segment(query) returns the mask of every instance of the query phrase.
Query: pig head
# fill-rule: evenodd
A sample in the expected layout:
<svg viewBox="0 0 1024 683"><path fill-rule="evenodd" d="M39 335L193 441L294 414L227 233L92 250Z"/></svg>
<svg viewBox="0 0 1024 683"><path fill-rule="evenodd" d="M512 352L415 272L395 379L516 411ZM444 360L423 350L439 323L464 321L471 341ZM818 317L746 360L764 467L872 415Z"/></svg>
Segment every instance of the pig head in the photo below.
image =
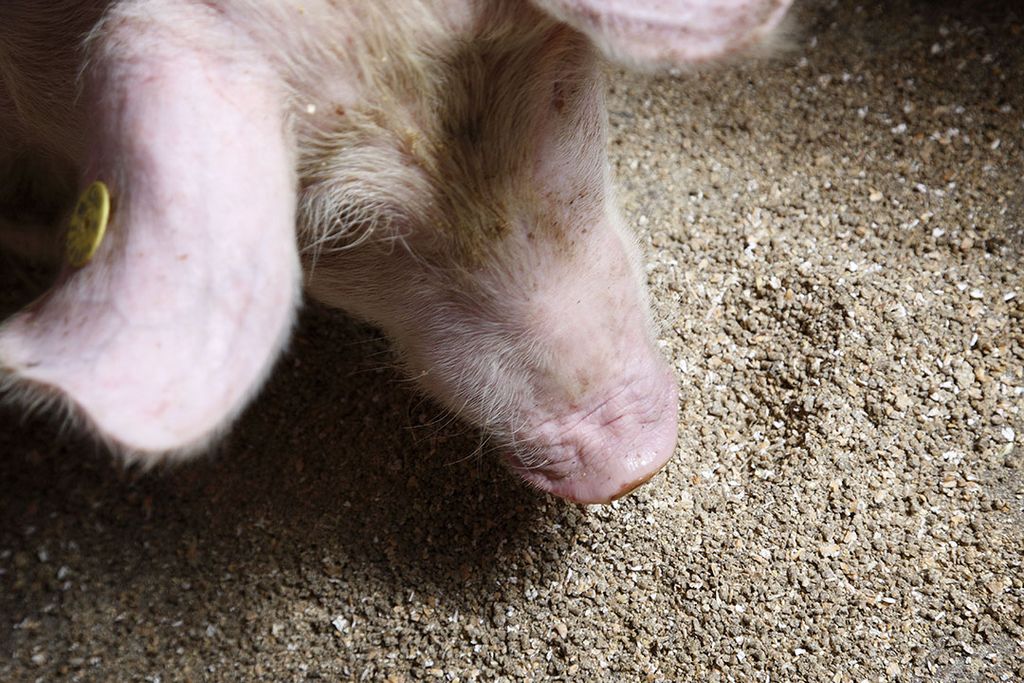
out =
<svg viewBox="0 0 1024 683"><path fill-rule="evenodd" d="M46 8L17 0L0 9L0 166L34 154L84 188L97 179L109 185L113 203L110 230L89 264L65 269L51 292L0 326L0 376L11 394L36 402L58 401L118 450L143 463L199 451L224 430L260 386L288 338L303 282L314 297L376 324L390 336L408 372L431 397L488 433L527 483L581 503L609 501L647 480L673 455L677 430L676 380L655 347L638 248L615 208L605 151L606 120L598 54L643 68L707 60L741 49L770 31L785 10L786 0L536 0L448 0L258 2L58 1Z"/></svg>

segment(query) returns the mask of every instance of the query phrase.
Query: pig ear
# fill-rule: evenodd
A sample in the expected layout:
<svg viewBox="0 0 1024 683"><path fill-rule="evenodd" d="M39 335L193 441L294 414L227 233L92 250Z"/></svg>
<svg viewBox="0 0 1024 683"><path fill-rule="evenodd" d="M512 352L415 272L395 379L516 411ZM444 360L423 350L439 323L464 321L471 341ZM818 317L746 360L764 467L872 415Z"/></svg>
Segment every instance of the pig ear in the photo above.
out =
<svg viewBox="0 0 1024 683"><path fill-rule="evenodd" d="M142 49L121 58L104 57L93 63L84 95L90 121L84 188L97 180L107 184L112 204L106 236L88 264L68 269L50 293L0 327L0 381L38 403L50 398L63 399L103 437L130 455L184 452L202 447L239 412L258 388L286 340L296 310L300 278L295 236L295 178L283 121L282 98L260 70L185 49L162 49L160 42L138 40Z"/></svg>
<svg viewBox="0 0 1024 683"><path fill-rule="evenodd" d="M557 18L587 35L608 56L619 61L651 66L692 63L726 55L755 44L771 32L783 16L791 0L536 0L537 4Z"/></svg>

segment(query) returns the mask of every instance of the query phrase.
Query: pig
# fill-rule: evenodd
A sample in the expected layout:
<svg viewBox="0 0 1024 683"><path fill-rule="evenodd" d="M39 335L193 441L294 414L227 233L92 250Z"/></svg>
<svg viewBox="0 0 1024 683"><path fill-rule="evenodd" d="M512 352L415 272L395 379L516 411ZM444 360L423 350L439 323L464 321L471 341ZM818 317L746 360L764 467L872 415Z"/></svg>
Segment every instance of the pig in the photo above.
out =
<svg viewBox="0 0 1024 683"><path fill-rule="evenodd" d="M150 464L200 453L223 434L259 389L288 340L303 292L379 327L391 340L404 368L426 394L500 443L510 465L528 485L582 504L616 500L654 475L675 451L678 416L676 378L657 348L638 246L616 208L607 157L601 58L643 70L687 65L735 54L772 34L790 0L73 0L6 0L0 8L0 149L5 235L38 235L44 223L58 236L79 193L100 180L109 191L111 206L106 234L87 263L64 263L51 290L0 325L0 378L6 395L29 405L59 406L129 461Z"/></svg>

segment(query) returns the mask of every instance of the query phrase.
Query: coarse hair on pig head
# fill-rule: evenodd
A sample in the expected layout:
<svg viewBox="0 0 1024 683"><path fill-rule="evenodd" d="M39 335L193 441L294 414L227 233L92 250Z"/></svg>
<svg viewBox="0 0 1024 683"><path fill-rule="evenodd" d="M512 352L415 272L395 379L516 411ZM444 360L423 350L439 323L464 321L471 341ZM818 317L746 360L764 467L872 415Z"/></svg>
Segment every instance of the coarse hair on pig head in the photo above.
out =
<svg viewBox="0 0 1024 683"><path fill-rule="evenodd" d="M0 12L0 115L14 132L0 166L33 150L74 171L79 188L104 180L115 202L107 237L86 267L65 267L52 291L0 326L0 373L12 394L38 401L60 400L118 450L143 464L200 451L225 428L258 389L289 335L302 278L311 295L375 324L387 333L408 372L431 397L484 431L527 483L579 503L608 502L650 478L674 453L678 415L675 377L656 348L637 245L614 204L605 148L606 124L599 54L645 69L703 61L746 48L771 31L787 0L536 0L437 1L175 2L108 2L87 33L79 77L55 75L53 88L78 104L68 112L26 114L24 78L46 36L73 22L47 24L19 1ZM57 2L78 23L98 3Z"/></svg>

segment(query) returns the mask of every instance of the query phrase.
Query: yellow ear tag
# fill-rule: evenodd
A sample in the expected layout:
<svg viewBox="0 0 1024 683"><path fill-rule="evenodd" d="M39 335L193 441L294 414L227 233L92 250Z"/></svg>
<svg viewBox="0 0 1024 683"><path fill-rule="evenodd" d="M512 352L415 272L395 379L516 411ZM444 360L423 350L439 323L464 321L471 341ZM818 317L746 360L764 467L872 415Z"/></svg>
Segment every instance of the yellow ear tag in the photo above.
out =
<svg viewBox="0 0 1024 683"><path fill-rule="evenodd" d="M66 251L69 263L73 267L82 267L88 263L102 242L108 223L110 211L110 195L107 187L103 182L95 181L83 192L70 218L70 223L66 238Z"/></svg>

